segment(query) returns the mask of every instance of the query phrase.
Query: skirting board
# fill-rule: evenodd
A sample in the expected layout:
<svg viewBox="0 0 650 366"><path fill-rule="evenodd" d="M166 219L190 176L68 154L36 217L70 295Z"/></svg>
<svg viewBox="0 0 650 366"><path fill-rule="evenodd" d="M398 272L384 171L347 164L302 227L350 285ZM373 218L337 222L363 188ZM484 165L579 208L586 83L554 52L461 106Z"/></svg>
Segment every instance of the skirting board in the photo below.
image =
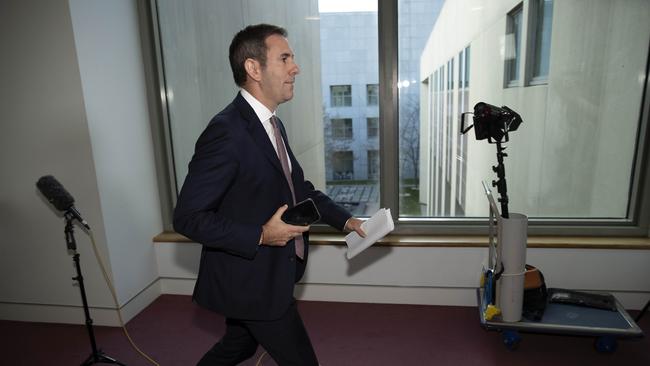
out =
<svg viewBox="0 0 650 366"><path fill-rule="evenodd" d="M0 303L0 319L18 321L72 324L85 324L84 310L82 305L76 306L67 305L45 304L9 303ZM123 320L126 323L150 304L162 294L160 279L158 279L149 286L126 302L120 309ZM93 325L104 326L120 326L118 314L115 309L108 308L90 307L89 310Z"/></svg>

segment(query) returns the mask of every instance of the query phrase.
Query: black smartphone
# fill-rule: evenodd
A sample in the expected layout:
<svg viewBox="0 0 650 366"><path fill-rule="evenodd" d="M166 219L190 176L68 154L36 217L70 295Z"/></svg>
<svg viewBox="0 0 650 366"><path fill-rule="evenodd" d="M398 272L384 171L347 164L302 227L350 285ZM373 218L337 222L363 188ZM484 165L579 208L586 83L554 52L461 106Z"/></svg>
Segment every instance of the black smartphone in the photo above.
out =
<svg viewBox="0 0 650 366"><path fill-rule="evenodd" d="M282 214L281 218L285 223L293 225L304 226L308 226L320 220L320 215L316 206L312 199L310 198L305 200L298 203L294 206L288 209Z"/></svg>

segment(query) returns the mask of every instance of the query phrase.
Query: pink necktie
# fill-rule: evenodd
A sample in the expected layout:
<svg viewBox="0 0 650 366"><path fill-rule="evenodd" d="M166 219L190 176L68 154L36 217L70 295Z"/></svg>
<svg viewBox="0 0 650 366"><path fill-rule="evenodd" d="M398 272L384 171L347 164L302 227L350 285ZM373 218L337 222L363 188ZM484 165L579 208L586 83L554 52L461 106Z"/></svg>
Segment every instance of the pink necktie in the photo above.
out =
<svg viewBox="0 0 650 366"><path fill-rule="evenodd" d="M295 193L288 162L286 149L278 126L277 119L274 115L270 119L273 129L276 143L277 147L277 151L282 167L285 177L289 185L292 196L294 206L296 202ZM300 236L295 237L295 246L296 254L299 258L304 259L304 243L302 235L298 235Z"/></svg>

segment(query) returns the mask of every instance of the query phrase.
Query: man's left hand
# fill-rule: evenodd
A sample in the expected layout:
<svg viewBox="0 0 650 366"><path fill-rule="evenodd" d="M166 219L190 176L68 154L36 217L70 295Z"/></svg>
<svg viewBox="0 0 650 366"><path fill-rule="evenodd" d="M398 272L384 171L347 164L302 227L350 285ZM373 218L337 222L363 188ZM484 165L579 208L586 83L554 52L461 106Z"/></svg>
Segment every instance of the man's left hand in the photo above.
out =
<svg viewBox="0 0 650 366"><path fill-rule="evenodd" d="M366 234L361 227L361 223L365 222L357 218L352 217L347 221L345 226L345 230L349 232L354 231L362 237L366 238Z"/></svg>

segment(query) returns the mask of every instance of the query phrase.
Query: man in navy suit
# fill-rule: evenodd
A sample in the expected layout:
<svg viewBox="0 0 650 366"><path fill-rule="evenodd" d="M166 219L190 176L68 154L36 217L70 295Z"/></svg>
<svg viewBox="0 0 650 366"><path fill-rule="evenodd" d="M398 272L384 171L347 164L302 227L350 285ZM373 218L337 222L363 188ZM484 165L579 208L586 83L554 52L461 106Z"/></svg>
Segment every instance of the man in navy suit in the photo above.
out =
<svg viewBox="0 0 650 366"><path fill-rule="evenodd" d="M297 309L293 295L294 286L304 273L309 251L308 226L288 225L281 220L282 213L297 202L310 198L315 202L323 222L341 230L363 232L360 226L362 222L306 181L299 163L290 149L283 125L275 115L278 105L292 99L295 77L299 72L285 29L272 25L261 24L248 27L236 34L230 46L229 56L235 82L241 89L234 101L212 119L197 141L194 154L174 212L174 227L176 231L203 245L198 276L193 296L196 303L226 316L226 334L198 361L200 366L235 365L251 357L260 344L279 365L319 365Z"/></svg>

